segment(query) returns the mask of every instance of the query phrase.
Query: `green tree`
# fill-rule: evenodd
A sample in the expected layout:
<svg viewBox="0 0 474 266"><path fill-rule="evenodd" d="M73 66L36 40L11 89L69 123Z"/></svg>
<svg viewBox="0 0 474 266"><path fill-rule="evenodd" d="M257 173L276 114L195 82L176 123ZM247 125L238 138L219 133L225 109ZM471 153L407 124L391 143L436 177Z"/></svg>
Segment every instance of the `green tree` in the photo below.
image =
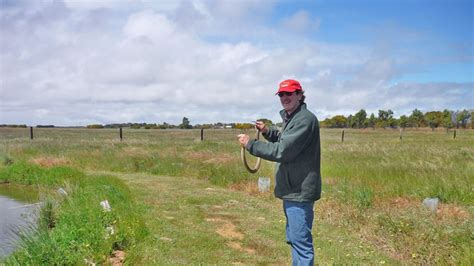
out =
<svg viewBox="0 0 474 266"><path fill-rule="evenodd" d="M356 124L353 116L351 115L350 114L347 118L347 123L346 127L351 128L355 128L356 126Z"/></svg>
<svg viewBox="0 0 474 266"><path fill-rule="evenodd" d="M346 127L347 123L347 118L342 115L337 115L333 117L325 119L325 120L321 123L325 125L325 127L332 128L342 128Z"/></svg>
<svg viewBox="0 0 474 266"><path fill-rule="evenodd" d="M392 117L390 117L387 124L389 127L393 128L397 127L398 123L398 120L396 118Z"/></svg>
<svg viewBox="0 0 474 266"><path fill-rule="evenodd" d="M377 120L374 114L375 113L371 113L371 114L368 120L368 126L373 128L374 130L375 128L375 127Z"/></svg>
<svg viewBox="0 0 474 266"><path fill-rule="evenodd" d="M192 127L188 118L187 117L183 117L182 122L183 123L179 125L179 128L184 129L188 129L192 128Z"/></svg>
<svg viewBox="0 0 474 266"><path fill-rule="evenodd" d="M405 115L401 115L403 116L400 116L399 122L399 126L402 128L405 128L409 126L409 118Z"/></svg>
<svg viewBox="0 0 474 266"><path fill-rule="evenodd" d="M361 109L360 111L356 113L353 117L353 121L355 125L355 127L360 128L362 128L366 126L367 113L366 112L364 109Z"/></svg>
<svg viewBox="0 0 474 266"><path fill-rule="evenodd" d="M443 123L443 113L439 111L432 111L424 114L425 121L429 124L428 125L432 130L432 131Z"/></svg>
<svg viewBox="0 0 474 266"><path fill-rule="evenodd" d="M101 124L90 124L92 125L88 125L85 127L92 129L100 129L105 127Z"/></svg>
<svg viewBox="0 0 474 266"><path fill-rule="evenodd" d="M170 126L169 125L167 122L163 122L163 124L159 124L158 127L158 128L162 129L166 129Z"/></svg>
<svg viewBox="0 0 474 266"><path fill-rule="evenodd" d="M418 109L414 109L412 113L409 117L410 123L411 125L416 127L420 127L424 125L424 117L423 113L419 110Z"/></svg>
<svg viewBox="0 0 474 266"><path fill-rule="evenodd" d="M445 126L447 133L450 128L454 127L454 125L452 121L452 112L446 109L443 112L443 116L442 125L444 128Z"/></svg>
<svg viewBox="0 0 474 266"><path fill-rule="evenodd" d="M474 111L472 111L471 114L471 128L474 129Z"/></svg>
<svg viewBox="0 0 474 266"><path fill-rule="evenodd" d="M394 121L393 116L393 111L389 109L390 110L384 111L386 110L379 110L378 117L378 119L380 123L379 125L383 127L392 126L394 125L396 121Z"/></svg>
<svg viewBox="0 0 474 266"><path fill-rule="evenodd" d="M462 128L466 128L468 123L468 121L471 115L469 111L465 109L466 110L460 111L458 111L456 115L457 127L461 126Z"/></svg>

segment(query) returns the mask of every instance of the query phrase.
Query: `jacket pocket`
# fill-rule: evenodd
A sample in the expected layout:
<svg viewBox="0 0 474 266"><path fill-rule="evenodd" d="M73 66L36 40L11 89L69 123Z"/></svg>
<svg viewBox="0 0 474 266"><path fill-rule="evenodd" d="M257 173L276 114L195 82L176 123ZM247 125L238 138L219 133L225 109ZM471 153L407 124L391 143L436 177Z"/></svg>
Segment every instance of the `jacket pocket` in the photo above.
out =
<svg viewBox="0 0 474 266"><path fill-rule="evenodd" d="M276 175L276 189L278 192L278 194L285 195L291 192L292 190L292 184L290 180L290 176L288 167L285 163L281 163L277 169L278 169Z"/></svg>

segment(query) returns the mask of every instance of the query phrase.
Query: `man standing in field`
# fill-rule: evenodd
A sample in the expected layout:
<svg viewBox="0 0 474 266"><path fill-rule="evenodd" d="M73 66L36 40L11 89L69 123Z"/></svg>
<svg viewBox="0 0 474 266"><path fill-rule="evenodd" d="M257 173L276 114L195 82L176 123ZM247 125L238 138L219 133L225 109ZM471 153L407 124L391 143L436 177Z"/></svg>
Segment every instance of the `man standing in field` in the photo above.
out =
<svg viewBox="0 0 474 266"><path fill-rule="evenodd" d="M261 121L256 121L256 127L262 134L268 142L250 139L248 135L242 134L238 135L240 144L252 154L267 160L276 162L276 183L274 192L275 196L283 200L283 207L286 218L286 234L287 242L291 247L293 265L314 265L314 252L312 234L312 227L314 214L313 209L314 202L320 198L321 190L320 157L320 143L319 124L315 115L307 109L303 89L298 81L289 79L281 82L277 93L284 109L280 113L283 120L283 126L281 132L275 128L269 128Z"/></svg>

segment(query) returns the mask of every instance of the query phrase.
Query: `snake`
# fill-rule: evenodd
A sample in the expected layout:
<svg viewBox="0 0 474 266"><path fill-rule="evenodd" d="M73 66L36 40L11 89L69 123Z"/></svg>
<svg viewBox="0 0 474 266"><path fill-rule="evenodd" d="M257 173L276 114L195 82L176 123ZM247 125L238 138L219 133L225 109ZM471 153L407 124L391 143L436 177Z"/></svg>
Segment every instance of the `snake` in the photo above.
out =
<svg viewBox="0 0 474 266"><path fill-rule="evenodd" d="M257 172L259 170L261 163L261 158L257 157L257 160L255 165L252 169L248 164L246 158L246 152L245 147L241 146L241 159L245 167L249 172L253 174ZM260 134L259 130L258 132L257 130L257 140L259 140Z"/></svg>

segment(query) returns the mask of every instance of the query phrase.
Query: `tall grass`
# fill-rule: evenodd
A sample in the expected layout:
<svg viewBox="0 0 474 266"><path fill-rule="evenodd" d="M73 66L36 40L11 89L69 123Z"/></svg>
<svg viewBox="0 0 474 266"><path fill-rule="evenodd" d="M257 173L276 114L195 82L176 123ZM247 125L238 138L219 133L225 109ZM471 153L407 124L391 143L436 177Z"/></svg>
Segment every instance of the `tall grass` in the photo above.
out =
<svg viewBox="0 0 474 266"><path fill-rule="evenodd" d="M323 142L323 161L322 165L324 176L349 183L354 187L368 187L377 192L378 197L388 197L403 196L420 198L429 197L437 197L446 203L456 203L466 205L472 205L474 198L472 191L472 184L474 180L474 132L469 130L462 132L462 137L455 140L443 131L411 131L405 132L403 140L398 140L398 131L388 130L383 131L363 130L346 130L344 144L337 139L329 138ZM334 130L329 130L335 135L340 132Z"/></svg>
<svg viewBox="0 0 474 266"><path fill-rule="evenodd" d="M200 142L200 130L124 130L124 140L120 142L117 129L35 129L36 138L32 141L25 137L25 129L0 129L1 142L0 154L13 160L28 161L40 158L55 160L63 160L66 165L85 170L104 170L118 172L145 172L159 175L186 176L208 179L215 184L228 185L254 179L254 177L242 170L236 136L241 131L235 130L205 130L205 142ZM364 187L368 187L375 192L377 197L407 196L420 198L437 196L444 202L448 202L468 205L474 202L472 186L474 179L474 131L470 130L459 131L455 140L443 130L407 130L400 141L398 130L345 130L345 142L341 143L340 130L322 129L322 163L323 177L337 180L338 184L349 183L355 192ZM273 163L265 162L258 175L273 176Z"/></svg>

